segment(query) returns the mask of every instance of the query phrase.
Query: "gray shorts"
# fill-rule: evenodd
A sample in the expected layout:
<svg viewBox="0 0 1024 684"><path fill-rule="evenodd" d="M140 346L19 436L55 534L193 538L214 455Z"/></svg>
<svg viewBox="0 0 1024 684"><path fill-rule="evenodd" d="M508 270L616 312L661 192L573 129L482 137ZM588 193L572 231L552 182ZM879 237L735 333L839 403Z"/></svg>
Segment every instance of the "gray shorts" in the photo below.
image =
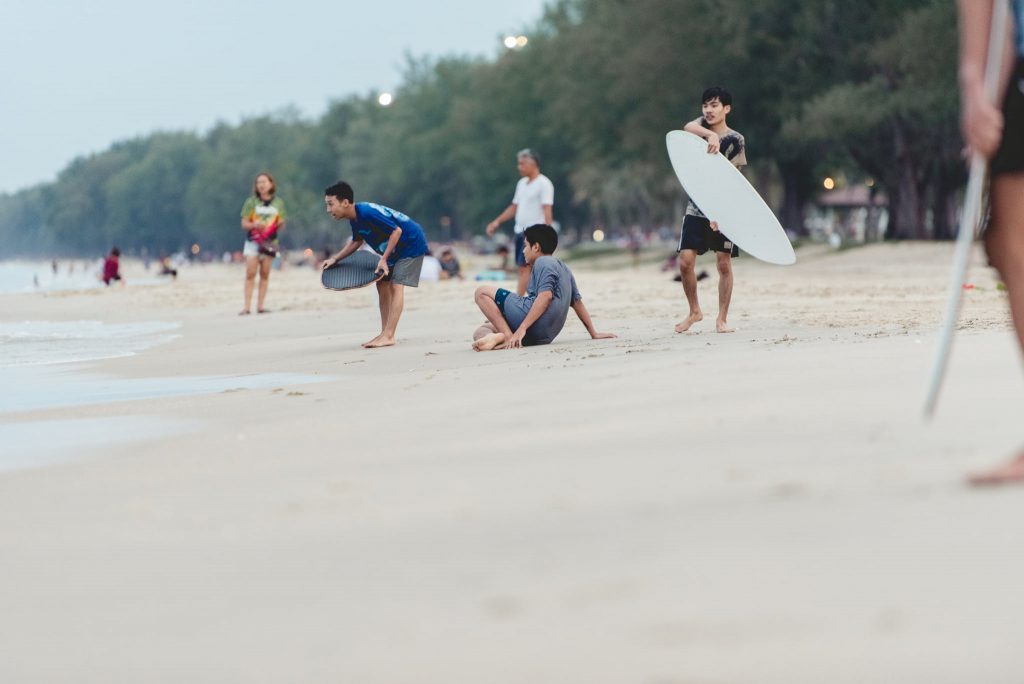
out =
<svg viewBox="0 0 1024 684"><path fill-rule="evenodd" d="M381 280L412 287L418 287L421 273L424 256L419 256L400 259L392 265L389 265L389 274Z"/></svg>

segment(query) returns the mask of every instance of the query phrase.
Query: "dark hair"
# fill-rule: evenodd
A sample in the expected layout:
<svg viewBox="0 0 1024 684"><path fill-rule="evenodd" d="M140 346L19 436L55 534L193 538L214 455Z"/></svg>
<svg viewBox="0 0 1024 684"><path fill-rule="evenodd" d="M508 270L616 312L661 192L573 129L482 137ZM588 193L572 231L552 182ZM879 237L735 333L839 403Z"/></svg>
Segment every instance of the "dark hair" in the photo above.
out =
<svg viewBox="0 0 1024 684"><path fill-rule="evenodd" d="M273 177L269 172L261 172L256 175L253 184L253 193L256 198L261 199L261 197L257 188L257 183L260 177L265 177L270 181L271 185L270 194L272 197L276 195L276 182Z"/></svg>
<svg viewBox="0 0 1024 684"><path fill-rule="evenodd" d="M558 234L552 226L545 224L536 224L526 228L524 233L525 239L530 245L539 245L542 254L547 255L553 254L558 245Z"/></svg>
<svg viewBox="0 0 1024 684"><path fill-rule="evenodd" d="M507 245L502 244L497 247L496 252L497 253L508 253L509 249Z"/></svg>
<svg viewBox="0 0 1024 684"><path fill-rule="evenodd" d="M723 106L732 106L732 95L728 90L720 86L715 86L706 89L703 93L701 103L703 104L717 98Z"/></svg>
<svg viewBox="0 0 1024 684"><path fill-rule="evenodd" d="M350 202L354 202L354 195L352 187L347 183L343 181L338 181L338 182L326 188L324 192L325 196L332 196L340 200L347 200Z"/></svg>
<svg viewBox="0 0 1024 684"><path fill-rule="evenodd" d="M541 163L538 153L533 150L529 148L524 148L517 153L517 159L524 157L532 159L539 168Z"/></svg>
<svg viewBox="0 0 1024 684"><path fill-rule="evenodd" d="M119 249L115 246L111 251L111 255L113 256L117 256L119 257L121 253Z"/></svg>

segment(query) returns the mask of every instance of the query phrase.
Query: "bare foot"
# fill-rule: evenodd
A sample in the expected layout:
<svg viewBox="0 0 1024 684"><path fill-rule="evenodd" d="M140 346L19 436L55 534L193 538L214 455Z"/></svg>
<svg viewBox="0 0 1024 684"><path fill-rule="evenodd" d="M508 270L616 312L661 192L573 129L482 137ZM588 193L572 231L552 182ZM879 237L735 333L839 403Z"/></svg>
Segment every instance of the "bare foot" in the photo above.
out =
<svg viewBox="0 0 1024 684"><path fill-rule="evenodd" d="M1024 452L1005 465L980 473L976 473L968 476L968 483L974 486L986 486L1008 484L1024 484Z"/></svg>
<svg viewBox="0 0 1024 684"><path fill-rule="evenodd" d="M377 338L363 346L368 349L386 347L395 345L395 339L383 336Z"/></svg>
<svg viewBox="0 0 1024 684"><path fill-rule="evenodd" d="M379 341L380 341L383 336L383 332L375 337L368 341L361 344L362 347L366 348L370 347Z"/></svg>
<svg viewBox="0 0 1024 684"><path fill-rule="evenodd" d="M473 342L473 349L477 351L487 351L503 347L506 339L503 333L497 332L481 337Z"/></svg>
<svg viewBox="0 0 1024 684"><path fill-rule="evenodd" d="M716 323L716 329L718 333L731 333L735 332L735 329L728 326L724 320L718 319Z"/></svg>
<svg viewBox="0 0 1024 684"><path fill-rule="evenodd" d="M692 313L684 320L675 326L675 332L680 333L688 331L693 324L702 320L703 318L702 312Z"/></svg>
<svg viewBox="0 0 1024 684"><path fill-rule="evenodd" d="M240 310L238 315L250 315L251 312L247 309Z"/></svg>

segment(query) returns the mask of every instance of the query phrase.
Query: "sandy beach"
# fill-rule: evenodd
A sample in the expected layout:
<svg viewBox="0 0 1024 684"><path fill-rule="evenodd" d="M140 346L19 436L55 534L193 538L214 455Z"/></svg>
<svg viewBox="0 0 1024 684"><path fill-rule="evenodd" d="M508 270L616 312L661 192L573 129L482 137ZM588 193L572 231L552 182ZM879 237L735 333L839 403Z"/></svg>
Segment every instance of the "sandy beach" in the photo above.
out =
<svg viewBox="0 0 1024 684"><path fill-rule="evenodd" d="M552 346L475 354L468 342L481 317L473 303L474 281L427 283L408 293L396 348L360 349L380 328L372 291L325 292L312 269L288 268L271 276L267 315L241 317L241 266L187 266L174 284L133 288L142 266L128 262L125 288L0 296L0 321L90 321L176 324L171 339L127 357L41 368L33 393L81 397L81 401L15 404L0 413L0 581L0 682L487 684L777 684L1020 682L1024 677L1024 532L1018 531L1024 489L978 490L964 486L965 473L1003 461L1024 444L1022 365L995 277L977 252L947 383L934 423L920 416L953 249L951 244L887 244L837 252L811 245L791 268L738 259L729 336L713 333L717 294L713 260L701 263L713 276L700 284L706 319L687 335L672 330L686 312L682 289L650 259L634 270L623 255L569 262L598 329L616 332L619 339L592 341L574 318Z"/></svg>

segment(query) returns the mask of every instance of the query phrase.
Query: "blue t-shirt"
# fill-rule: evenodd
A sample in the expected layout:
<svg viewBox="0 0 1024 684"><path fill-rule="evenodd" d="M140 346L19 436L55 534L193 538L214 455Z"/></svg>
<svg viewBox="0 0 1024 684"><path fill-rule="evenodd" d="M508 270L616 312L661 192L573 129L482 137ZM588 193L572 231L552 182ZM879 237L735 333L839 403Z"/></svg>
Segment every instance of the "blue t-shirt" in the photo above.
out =
<svg viewBox="0 0 1024 684"><path fill-rule="evenodd" d="M362 240L377 253L383 255L389 240L396 227L402 230L398 243L389 258L390 263L407 258L413 258L427 254L428 249L427 242L421 226L403 213L378 204L367 202L355 203L356 219L350 219L353 240Z"/></svg>

